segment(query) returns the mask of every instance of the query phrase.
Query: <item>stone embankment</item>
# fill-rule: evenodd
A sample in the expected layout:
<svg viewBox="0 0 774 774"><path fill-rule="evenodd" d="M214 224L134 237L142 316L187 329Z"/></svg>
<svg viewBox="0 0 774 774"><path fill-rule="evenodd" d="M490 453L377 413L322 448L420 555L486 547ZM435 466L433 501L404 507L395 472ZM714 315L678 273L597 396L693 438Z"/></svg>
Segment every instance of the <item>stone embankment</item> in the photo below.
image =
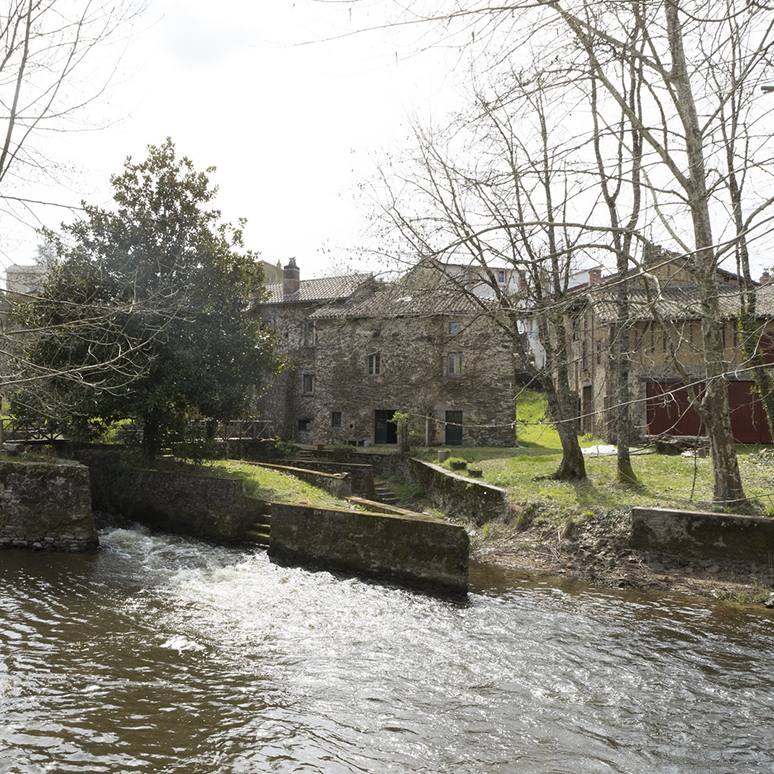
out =
<svg viewBox="0 0 774 774"><path fill-rule="evenodd" d="M75 552L94 551L98 546L98 537L91 506L88 468L75 463L61 460L49 462L19 460L0 462L0 547Z"/></svg>

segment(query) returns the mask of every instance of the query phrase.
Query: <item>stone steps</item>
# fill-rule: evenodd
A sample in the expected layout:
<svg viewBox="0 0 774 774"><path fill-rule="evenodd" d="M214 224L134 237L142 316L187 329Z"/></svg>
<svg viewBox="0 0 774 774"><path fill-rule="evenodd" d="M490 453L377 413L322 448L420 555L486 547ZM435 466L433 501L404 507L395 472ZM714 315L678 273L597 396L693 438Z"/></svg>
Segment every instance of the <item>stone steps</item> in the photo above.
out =
<svg viewBox="0 0 774 774"><path fill-rule="evenodd" d="M261 514L255 518L251 527L245 534L245 539L250 542L263 547L268 547L270 542L271 534L271 516L268 514Z"/></svg>
<svg viewBox="0 0 774 774"><path fill-rule="evenodd" d="M374 498L377 501L389 505L398 505L398 499L385 482L375 482L374 489L375 493Z"/></svg>

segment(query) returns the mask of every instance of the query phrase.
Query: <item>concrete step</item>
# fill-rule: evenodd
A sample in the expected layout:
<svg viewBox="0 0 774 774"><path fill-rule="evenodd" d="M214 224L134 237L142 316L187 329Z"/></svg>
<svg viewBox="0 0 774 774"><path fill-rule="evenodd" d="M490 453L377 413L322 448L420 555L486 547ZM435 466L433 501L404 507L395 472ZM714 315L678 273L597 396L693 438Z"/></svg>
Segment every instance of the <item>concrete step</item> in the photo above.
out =
<svg viewBox="0 0 774 774"><path fill-rule="evenodd" d="M270 533L267 531L262 531L254 529L248 531L245 536L248 541L261 546L267 547L270 542Z"/></svg>

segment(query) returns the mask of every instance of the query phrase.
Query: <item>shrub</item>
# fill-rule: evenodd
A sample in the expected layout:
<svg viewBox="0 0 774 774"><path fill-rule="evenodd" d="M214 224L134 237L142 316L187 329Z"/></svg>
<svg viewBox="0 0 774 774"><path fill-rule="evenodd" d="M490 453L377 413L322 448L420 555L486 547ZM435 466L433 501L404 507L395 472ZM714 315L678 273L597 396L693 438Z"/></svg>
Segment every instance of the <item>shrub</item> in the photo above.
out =
<svg viewBox="0 0 774 774"><path fill-rule="evenodd" d="M452 457L447 460L447 464L450 469L455 471L462 470L466 469L468 464L467 460L460 458L456 458Z"/></svg>

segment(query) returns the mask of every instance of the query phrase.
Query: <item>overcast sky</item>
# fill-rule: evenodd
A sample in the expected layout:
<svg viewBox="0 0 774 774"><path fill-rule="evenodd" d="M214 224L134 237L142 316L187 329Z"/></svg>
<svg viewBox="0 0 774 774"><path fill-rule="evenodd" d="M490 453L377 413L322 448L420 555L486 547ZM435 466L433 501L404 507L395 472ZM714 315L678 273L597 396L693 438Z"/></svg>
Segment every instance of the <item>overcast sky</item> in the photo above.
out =
<svg viewBox="0 0 774 774"><path fill-rule="evenodd" d="M218 167L213 177L221 190L217 203L227 221L247 217L246 245L274 263L295 256L305 276L319 275L341 265L359 244L368 209L358 194L358 184L369 176L378 157L406 141L409 115L447 109L453 101L452 77L441 50L417 55L418 45L411 31L373 32L335 38L353 30L367 28L380 22L366 3L354 5L295 0L152 0L127 43L120 70L104 98L91 107L90 120L106 129L35 140L63 167L54 184L33 194L60 203L88 202L109 205L109 174L119 172L127 154L141 160L149 143L158 144L170 135L181 154L188 155L199 169ZM0 241L0 263L32 263L39 239L32 229L4 216ZM68 218L66 210L38 210L47 226Z"/></svg>

